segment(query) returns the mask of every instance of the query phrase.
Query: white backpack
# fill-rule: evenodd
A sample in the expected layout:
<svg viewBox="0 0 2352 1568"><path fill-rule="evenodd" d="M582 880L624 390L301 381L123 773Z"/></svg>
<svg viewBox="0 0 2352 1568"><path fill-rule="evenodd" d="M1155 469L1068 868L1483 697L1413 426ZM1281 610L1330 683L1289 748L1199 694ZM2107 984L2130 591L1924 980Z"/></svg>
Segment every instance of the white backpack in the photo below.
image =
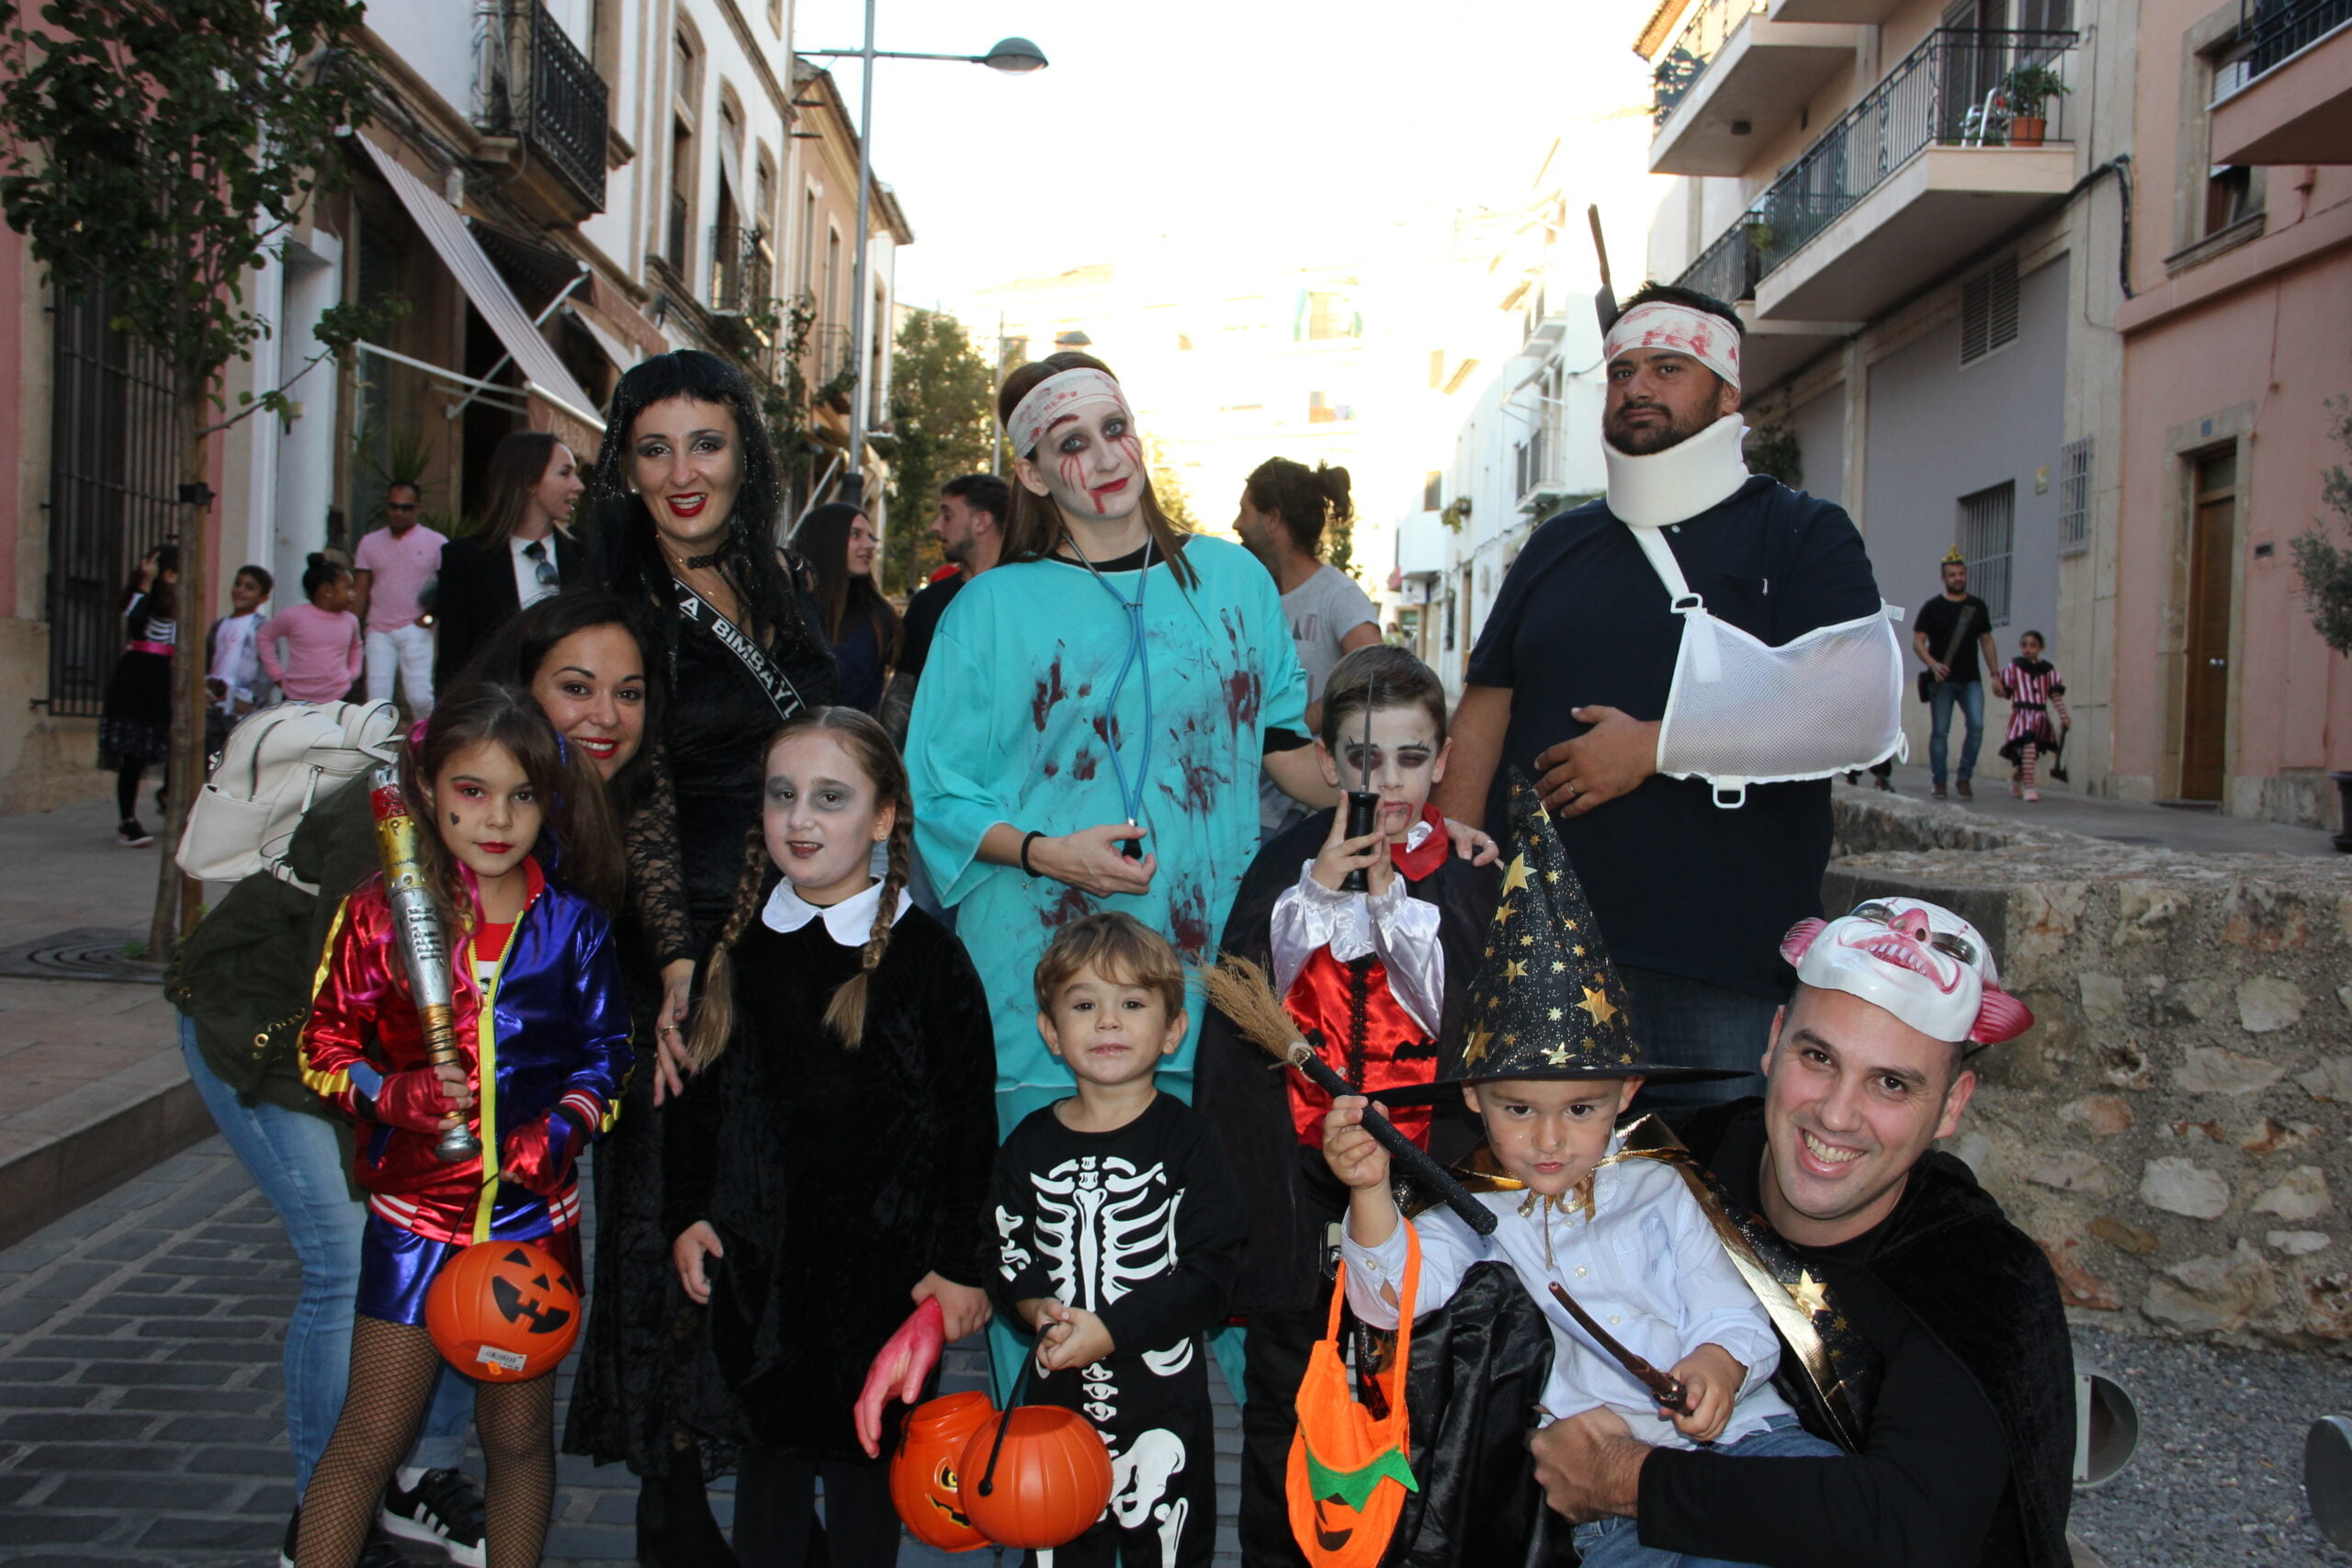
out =
<svg viewBox="0 0 2352 1568"><path fill-rule="evenodd" d="M231 730L219 764L189 812L175 860L185 873L201 880L232 882L263 871L314 895L319 889L297 878L283 861L306 811L352 780L395 757L399 730L398 710L391 702L372 703L287 703L252 714Z"/></svg>

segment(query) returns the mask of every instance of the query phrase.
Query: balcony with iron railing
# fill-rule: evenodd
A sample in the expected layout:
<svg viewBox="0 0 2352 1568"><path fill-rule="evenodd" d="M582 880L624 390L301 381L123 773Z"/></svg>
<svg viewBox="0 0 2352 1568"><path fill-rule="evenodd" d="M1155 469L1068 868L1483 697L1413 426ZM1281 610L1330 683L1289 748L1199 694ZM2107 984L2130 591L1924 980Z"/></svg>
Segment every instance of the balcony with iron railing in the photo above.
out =
<svg viewBox="0 0 2352 1568"><path fill-rule="evenodd" d="M1726 299L1751 299L1763 321L1864 321L1951 267L2070 188L2075 174L2066 108L2078 39L2074 32L1946 29L1932 34L1813 143L1683 275L1682 282Z"/></svg>
<svg viewBox="0 0 2352 1568"><path fill-rule="evenodd" d="M2242 0L2240 39L2250 47L2245 82L2213 105L2211 121L2211 161L2216 164L2278 164L2352 162L2352 0Z"/></svg>
<svg viewBox="0 0 2352 1568"><path fill-rule="evenodd" d="M481 9L478 38L481 59L480 116L484 130L518 140L526 154L524 191L558 221L572 222L604 210L609 134L607 86L585 55L537 0L492 0Z"/></svg>
<svg viewBox="0 0 2352 1568"><path fill-rule="evenodd" d="M1797 122L1806 103L1840 71L1849 68L1869 31L1854 26L1779 22L1767 17L1765 0L1699 0L1653 71L1653 116L1656 130L1648 157L1651 173L1735 176L1745 172L1762 149Z"/></svg>
<svg viewBox="0 0 2352 1568"><path fill-rule="evenodd" d="M717 315L752 318L768 312L773 307L774 258L764 233L757 228L714 227L710 241L712 264L709 291L710 309Z"/></svg>

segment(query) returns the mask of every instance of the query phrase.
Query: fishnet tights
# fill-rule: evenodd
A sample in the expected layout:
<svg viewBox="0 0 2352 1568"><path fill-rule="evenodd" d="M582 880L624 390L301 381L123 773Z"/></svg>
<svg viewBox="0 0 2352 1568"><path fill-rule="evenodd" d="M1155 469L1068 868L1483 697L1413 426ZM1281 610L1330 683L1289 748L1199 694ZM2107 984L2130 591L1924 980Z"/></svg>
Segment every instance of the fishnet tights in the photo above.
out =
<svg viewBox="0 0 2352 1568"><path fill-rule="evenodd" d="M336 1428L302 1499L297 1553L298 1568L353 1568L395 1465L410 1449L443 1363L426 1330L360 1315L355 1322L349 1392ZM554 1378L548 1374L522 1383L478 1383L475 1425L487 1469L484 1490L488 1568L533 1568L539 1561L552 1504L556 1472L551 1428Z"/></svg>

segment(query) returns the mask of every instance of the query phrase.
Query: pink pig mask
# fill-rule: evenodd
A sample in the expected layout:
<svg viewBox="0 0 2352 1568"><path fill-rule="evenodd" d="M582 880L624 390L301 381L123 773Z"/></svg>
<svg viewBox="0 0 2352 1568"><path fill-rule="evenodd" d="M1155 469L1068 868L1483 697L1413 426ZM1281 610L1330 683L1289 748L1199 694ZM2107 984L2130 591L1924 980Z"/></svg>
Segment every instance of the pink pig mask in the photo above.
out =
<svg viewBox="0 0 2352 1568"><path fill-rule="evenodd" d="M2001 987L1996 964L1989 945L1973 924L1939 906L1908 898L1886 897L1865 902L1833 922L1810 918L1791 929L1780 949L1804 985L1842 990L1883 1008L1916 1030L1939 1041L1991 1045L2015 1038L2034 1022L2030 1010Z"/></svg>

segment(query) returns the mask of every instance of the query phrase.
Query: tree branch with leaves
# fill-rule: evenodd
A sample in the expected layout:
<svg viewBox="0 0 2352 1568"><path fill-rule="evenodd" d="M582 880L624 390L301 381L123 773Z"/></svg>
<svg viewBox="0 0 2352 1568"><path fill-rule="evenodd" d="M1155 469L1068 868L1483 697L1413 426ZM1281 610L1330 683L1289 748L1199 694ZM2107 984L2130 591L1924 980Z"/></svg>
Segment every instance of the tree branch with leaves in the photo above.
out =
<svg viewBox="0 0 2352 1568"><path fill-rule="evenodd" d="M170 368L177 392L174 435L189 516L181 537L182 654L176 660L165 845L176 844L188 805L203 784L204 633L212 606L210 570L215 534L208 480L209 435L254 413L291 414L284 384L226 398L226 371L273 330L269 319L246 300L245 283L279 251L344 168L337 141L367 118L371 76L352 47L366 7L345 0L111 0L105 4L0 5L0 209L59 292L83 297L101 286L117 330L152 347ZM169 954L194 892L165 852L150 936L150 953ZM326 354L342 354L366 330L365 313L336 306L313 329Z"/></svg>

